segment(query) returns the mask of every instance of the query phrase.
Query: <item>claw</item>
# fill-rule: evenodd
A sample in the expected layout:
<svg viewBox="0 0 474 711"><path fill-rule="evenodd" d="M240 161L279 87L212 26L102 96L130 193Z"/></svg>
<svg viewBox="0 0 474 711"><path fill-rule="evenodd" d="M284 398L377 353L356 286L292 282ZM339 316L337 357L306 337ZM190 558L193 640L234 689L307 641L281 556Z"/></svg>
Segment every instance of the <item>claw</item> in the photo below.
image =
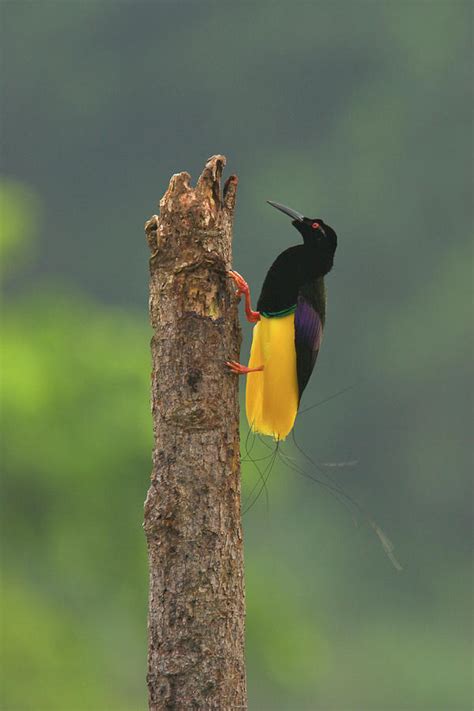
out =
<svg viewBox="0 0 474 711"><path fill-rule="evenodd" d="M260 319L260 313L257 311L253 311L251 307L250 294L250 290L248 285L244 278L239 273L234 270L228 270L228 274L234 281L237 287L235 294L239 299L241 295L245 295L245 309L247 320L251 323L257 323Z"/></svg>
<svg viewBox="0 0 474 711"><path fill-rule="evenodd" d="M227 361L226 364L228 366L232 373L239 375L244 375L252 372L263 371L264 367L263 365L259 367L255 368L250 368L246 367L235 361Z"/></svg>
<svg viewBox="0 0 474 711"><path fill-rule="evenodd" d="M229 276L233 279L236 284L238 288L237 287L236 295L249 294L249 287L247 283L243 277L237 272L233 270L228 271Z"/></svg>

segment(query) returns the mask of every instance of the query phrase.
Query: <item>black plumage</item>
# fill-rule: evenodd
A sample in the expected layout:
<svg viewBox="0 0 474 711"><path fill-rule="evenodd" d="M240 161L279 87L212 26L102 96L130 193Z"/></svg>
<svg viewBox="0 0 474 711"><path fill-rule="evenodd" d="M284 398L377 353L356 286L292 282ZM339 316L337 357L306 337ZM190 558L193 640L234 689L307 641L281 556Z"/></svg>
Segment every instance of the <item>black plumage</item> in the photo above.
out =
<svg viewBox="0 0 474 711"><path fill-rule="evenodd" d="M275 318L295 310L295 342L299 399L307 384L315 365L322 337L326 313L326 295L324 277L332 268L337 244L337 236L334 230L320 218L307 218L290 209L276 203L269 203L294 218L292 224L303 236L303 244L288 248L275 259L266 276L256 308L263 316Z"/></svg>

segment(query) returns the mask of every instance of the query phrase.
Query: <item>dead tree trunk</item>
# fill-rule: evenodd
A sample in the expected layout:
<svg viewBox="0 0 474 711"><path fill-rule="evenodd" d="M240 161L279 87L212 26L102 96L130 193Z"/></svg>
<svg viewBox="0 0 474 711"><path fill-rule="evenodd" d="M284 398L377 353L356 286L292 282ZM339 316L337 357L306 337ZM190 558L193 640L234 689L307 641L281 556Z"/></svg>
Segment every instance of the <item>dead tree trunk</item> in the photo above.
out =
<svg viewBox="0 0 474 711"><path fill-rule="evenodd" d="M239 407L237 377L228 372L224 361L238 358L241 337L232 282L225 273L231 266L231 237L237 178L229 177L222 195L220 181L226 158L213 155L193 189L187 172L174 175L160 205L160 213L145 224L146 233L151 251L150 312L154 334L152 338L152 407L154 434L153 466L150 486L145 503L145 529L148 547L150 579L148 633L148 685L150 710L227 709L246 708L246 686L244 660L244 594L242 536L240 514Z"/></svg>

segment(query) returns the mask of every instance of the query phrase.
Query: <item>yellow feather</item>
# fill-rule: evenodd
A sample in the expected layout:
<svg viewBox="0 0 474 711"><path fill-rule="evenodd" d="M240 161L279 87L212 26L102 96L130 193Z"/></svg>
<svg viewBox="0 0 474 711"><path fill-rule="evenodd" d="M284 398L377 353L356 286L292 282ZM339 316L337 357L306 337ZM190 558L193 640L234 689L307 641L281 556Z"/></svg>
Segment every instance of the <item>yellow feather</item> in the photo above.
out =
<svg viewBox="0 0 474 711"><path fill-rule="evenodd" d="M253 368L263 365L265 370L248 374L246 390L246 411L249 424L253 431L274 437L277 441L285 438L293 427L298 408L298 393L294 325L294 313L287 316L268 318L262 316L254 328L249 367Z"/></svg>

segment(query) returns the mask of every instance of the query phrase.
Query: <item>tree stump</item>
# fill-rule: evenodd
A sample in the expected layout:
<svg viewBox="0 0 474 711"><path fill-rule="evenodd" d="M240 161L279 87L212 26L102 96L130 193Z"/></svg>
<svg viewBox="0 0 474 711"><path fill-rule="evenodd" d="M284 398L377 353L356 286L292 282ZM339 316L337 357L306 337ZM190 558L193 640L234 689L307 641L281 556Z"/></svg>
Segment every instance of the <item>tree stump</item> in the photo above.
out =
<svg viewBox="0 0 474 711"><path fill-rule="evenodd" d="M150 579L148 631L149 645L147 678L150 710L226 709L247 708L244 657L244 591L242 537L240 506L240 470L238 378L227 371L225 360L238 360L241 337L234 286L226 271L231 268L232 223L238 178L231 175L221 193L221 174L226 161L220 154L209 159L194 189L186 172L174 175L160 204L160 215L152 217L144 226L150 249L150 315L152 327L152 407L154 442L151 482L145 504L144 526L148 548Z"/></svg>

